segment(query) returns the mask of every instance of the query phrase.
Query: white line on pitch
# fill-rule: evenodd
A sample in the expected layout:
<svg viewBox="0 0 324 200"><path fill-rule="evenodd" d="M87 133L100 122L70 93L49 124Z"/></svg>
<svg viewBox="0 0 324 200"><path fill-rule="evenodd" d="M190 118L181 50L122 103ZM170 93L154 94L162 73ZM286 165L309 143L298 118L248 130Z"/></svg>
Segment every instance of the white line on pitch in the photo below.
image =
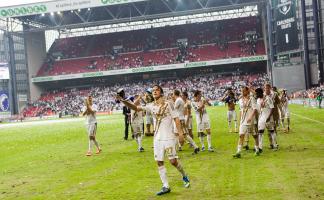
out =
<svg viewBox="0 0 324 200"><path fill-rule="evenodd" d="M302 118L315 122L319 123L324 125L324 122L323 122L309 118L298 114L292 113L290 113L298 117Z"/></svg>

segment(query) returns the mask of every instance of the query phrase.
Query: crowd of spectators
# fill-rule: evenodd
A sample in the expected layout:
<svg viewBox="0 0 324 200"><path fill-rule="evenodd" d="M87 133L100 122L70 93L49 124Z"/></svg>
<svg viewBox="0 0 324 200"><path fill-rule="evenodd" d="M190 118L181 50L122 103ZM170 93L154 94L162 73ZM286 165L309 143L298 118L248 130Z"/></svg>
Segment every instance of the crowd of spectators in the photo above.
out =
<svg viewBox="0 0 324 200"><path fill-rule="evenodd" d="M317 107L322 108L323 106L324 88L324 84L322 84L322 85L305 90L297 91L291 94L291 98L298 101L299 105L301 102L306 106L313 107Z"/></svg>
<svg viewBox="0 0 324 200"><path fill-rule="evenodd" d="M294 98L303 98L305 99L309 98L314 99L318 97L316 96L322 95L320 96L324 96L324 84L317 87L314 87L310 89L306 90L297 91L293 93L292 93L291 97Z"/></svg>
<svg viewBox="0 0 324 200"><path fill-rule="evenodd" d="M84 100L87 95L92 95L99 111L104 112L108 112L121 109L122 105L115 102L116 91L120 88L124 88L128 96L142 93L153 84L159 84L164 88L166 93L170 92L175 89L179 89L182 91L188 91L190 95L196 90L201 90L206 99L214 100L218 100L224 93L226 89L230 87L238 94L240 93L239 88L243 85L252 85L256 87L264 84L268 79L265 74L243 74L233 73L231 74L214 74L198 75L182 78L175 80L161 80L155 81L137 82L125 84L117 84L109 86L101 86L88 88L55 90L44 93L37 101L28 103L27 107L24 109L23 114L26 117L32 117L57 114L60 115L79 115L84 104Z"/></svg>

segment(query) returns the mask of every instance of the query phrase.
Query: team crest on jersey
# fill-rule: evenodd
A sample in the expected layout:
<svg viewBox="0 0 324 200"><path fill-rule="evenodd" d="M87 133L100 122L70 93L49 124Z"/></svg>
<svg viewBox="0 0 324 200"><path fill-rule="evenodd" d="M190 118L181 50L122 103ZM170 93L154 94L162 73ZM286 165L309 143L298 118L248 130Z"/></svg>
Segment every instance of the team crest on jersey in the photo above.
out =
<svg viewBox="0 0 324 200"><path fill-rule="evenodd" d="M287 15L287 13L291 10L292 2L291 0L279 0L278 8L280 13L284 14L282 15Z"/></svg>

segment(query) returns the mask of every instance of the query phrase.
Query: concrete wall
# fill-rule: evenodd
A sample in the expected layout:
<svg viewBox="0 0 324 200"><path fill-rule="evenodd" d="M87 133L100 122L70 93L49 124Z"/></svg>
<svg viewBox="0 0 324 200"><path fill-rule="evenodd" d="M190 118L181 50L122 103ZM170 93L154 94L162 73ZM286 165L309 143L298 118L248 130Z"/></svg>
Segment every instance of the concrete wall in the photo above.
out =
<svg viewBox="0 0 324 200"><path fill-rule="evenodd" d="M29 79L30 81L33 76L35 76L41 67L46 57L46 47L45 32L33 32L31 33L26 33L25 36L26 51L27 57L28 69ZM34 83L30 82L29 87L30 85L30 97L32 101L37 100L40 96L42 92L42 91L41 87L40 87Z"/></svg>
<svg viewBox="0 0 324 200"><path fill-rule="evenodd" d="M280 67L274 67L272 68L273 74L273 85L279 88L285 88L289 91L295 91L303 89L305 89L305 79L304 66L305 65L302 64L298 65Z"/></svg>

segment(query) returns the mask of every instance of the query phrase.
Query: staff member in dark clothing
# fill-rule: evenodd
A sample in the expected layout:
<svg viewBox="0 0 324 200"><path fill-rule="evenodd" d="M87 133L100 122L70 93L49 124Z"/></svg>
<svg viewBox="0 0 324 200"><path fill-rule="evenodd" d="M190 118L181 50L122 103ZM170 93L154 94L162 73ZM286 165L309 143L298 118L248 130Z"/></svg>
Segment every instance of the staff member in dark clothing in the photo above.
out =
<svg viewBox="0 0 324 200"><path fill-rule="evenodd" d="M123 106L123 111L125 126L124 136L124 140L127 140L128 139L128 135L130 122L130 118L131 112L129 108L125 106Z"/></svg>
<svg viewBox="0 0 324 200"><path fill-rule="evenodd" d="M123 106L123 111L125 127L124 136L124 140L127 140L128 138L128 133L129 129L130 121L131 112L129 108L125 106ZM125 100L132 101L134 100L134 97L130 97L126 98L125 92L123 88L121 88L117 91L117 95L121 97ZM116 103L120 103L120 101L116 99Z"/></svg>

